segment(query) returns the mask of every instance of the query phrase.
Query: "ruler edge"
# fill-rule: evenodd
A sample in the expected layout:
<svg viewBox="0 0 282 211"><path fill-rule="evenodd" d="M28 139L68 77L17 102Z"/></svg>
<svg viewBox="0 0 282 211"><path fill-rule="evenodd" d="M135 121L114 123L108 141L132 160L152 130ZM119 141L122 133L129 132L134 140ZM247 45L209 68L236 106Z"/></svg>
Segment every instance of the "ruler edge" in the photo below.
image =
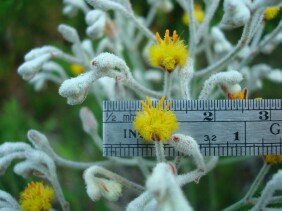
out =
<svg viewBox="0 0 282 211"><path fill-rule="evenodd" d="M221 103L231 105L224 110L260 110L266 109L273 110L282 110L282 99L260 99L262 100L250 99L242 100L238 99L234 100L226 99L206 99L197 100L173 99L171 100L165 100L164 107L168 102L172 101L171 108L173 108L169 110L174 110L175 104L179 104L182 102L186 102L186 104L189 100L192 106L193 101L197 103L202 101L202 105L205 102L212 102L215 106L215 103L219 104ZM141 106L140 100L103 100L103 113L111 111L117 111L116 107L122 104L125 104L125 102L135 105L134 108L128 105L128 109L124 109L122 110L118 109L118 111L138 111L142 109L142 104ZM263 154L255 154L253 155L215 155L218 156L263 156ZM197 105L197 109L191 109L191 111L199 111L212 110L210 109L204 109L207 107L203 106L201 110ZM104 148L104 141L103 144L103 157L112 156L105 153ZM103 138L105 133L104 114L103 116ZM108 109L107 104L113 104L112 109ZM154 107L159 100L152 100ZM131 156L116 156L119 157L136 157L136 155ZM222 110L224 109L218 109L213 106L213 110ZM253 105L256 108L250 108L249 104ZM233 104L237 105L236 109L232 106ZM248 105L248 108L244 107L243 104ZM242 106L242 108L238 108L238 105L238 104ZM144 157L154 157L152 156L141 156ZM214 156L212 155L202 155L205 156ZM281 143L281 137L280 140ZM262 104L262 109L261 107Z"/></svg>

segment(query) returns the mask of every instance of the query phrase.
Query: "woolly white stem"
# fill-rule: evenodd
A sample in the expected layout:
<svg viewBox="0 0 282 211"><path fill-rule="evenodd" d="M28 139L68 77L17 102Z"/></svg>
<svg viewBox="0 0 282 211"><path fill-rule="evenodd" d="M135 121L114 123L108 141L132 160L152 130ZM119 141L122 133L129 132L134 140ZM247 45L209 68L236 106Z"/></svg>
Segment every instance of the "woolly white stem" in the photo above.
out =
<svg viewBox="0 0 282 211"><path fill-rule="evenodd" d="M282 189L281 182L281 178L282 172L280 169L267 184L262 193L260 198L256 204L251 210L253 211L258 210L263 210L270 201L272 196L275 192L276 190L280 190Z"/></svg>
<svg viewBox="0 0 282 211"><path fill-rule="evenodd" d="M282 29L282 21L281 19L277 27L268 35L266 35L264 39L257 45L255 49L253 49L249 56L242 61L240 65L239 69L241 69L246 65L253 60L253 58L257 56L260 53L261 49L262 49L278 35Z"/></svg>
<svg viewBox="0 0 282 211"><path fill-rule="evenodd" d="M170 75L174 73L170 73L167 71L165 71L164 84L163 96L166 96L166 99L170 99L171 97L171 89L172 79L172 75Z"/></svg>
<svg viewBox="0 0 282 211"><path fill-rule="evenodd" d="M212 52L210 43L209 39L209 35L210 34L206 33L205 32L203 41L204 43L204 50L209 64L215 63L214 62L214 57Z"/></svg>
<svg viewBox="0 0 282 211"><path fill-rule="evenodd" d="M177 183L180 187L191 182L196 182L204 175L213 169L216 165L218 161L218 157L212 157L208 162L206 165L205 171L201 170L198 169L190 172L186 174L180 175L179 175L176 177Z"/></svg>
<svg viewBox="0 0 282 211"><path fill-rule="evenodd" d="M270 165L267 165L265 162L264 164L254 181L246 195L244 196L245 197L234 204L224 209L224 211L230 211L237 210L241 207L248 203L253 196L256 190L257 190L263 179L269 170L270 169Z"/></svg>
<svg viewBox="0 0 282 211"><path fill-rule="evenodd" d="M218 7L220 0L213 0L208 6L208 8L204 19L202 23L199 27L196 34L196 45L198 44L203 35L204 35L208 32L208 28L210 24L210 22L214 15Z"/></svg>
<svg viewBox="0 0 282 211"><path fill-rule="evenodd" d="M164 147L163 143L161 142L163 141L155 141L155 148L157 161L160 163L161 162L165 162Z"/></svg>
<svg viewBox="0 0 282 211"><path fill-rule="evenodd" d="M199 99L208 99L209 96L213 89L216 85L223 85L227 87L231 87L233 85L240 83L243 79L242 74L237 71L236 71L232 70L234 71L223 72L217 73L213 75L208 79L205 81L204 86L199 96Z"/></svg>
<svg viewBox="0 0 282 211"><path fill-rule="evenodd" d="M194 13L194 1L192 0L188 0L187 3L185 3L187 7L188 16L189 20L189 58L190 56L193 60L195 55L196 41L196 21Z"/></svg>
<svg viewBox="0 0 282 211"><path fill-rule="evenodd" d="M14 152L22 152L28 149L31 149L31 146L28 144L20 142L17 143L13 142L6 142L0 145L0 156L1 158L6 155L10 154Z"/></svg>
<svg viewBox="0 0 282 211"><path fill-rule="evenodd" d="M257 30L254 36L250 46L251 50L255 49L258 45L261 39L263 32L263 31L265 27L265 23L263 22L262 21L260 25L259 25Z"/></svg>
<svg viewBox="0 0 282 211"><path fill-rule="evenodd" d="M193 77L194 71L194 63L193 59L189 58L188 58L184 67L179 70L180 89L181 91L182 97L185 99L189 99L191 98L190 93L190 83Z"/></svg>
<svg viewBox="0 0 282 211"><path fill-rule="evenodd" d="M253 22L254 22L258 21L253 18L256 16L255 14L258 12L256 11L254 15L253 14L248 22L244 27L242 35L235 48L224 57L220 60L214 64L210 66L195 73L195 77L200 77L206 74L223 70L229 63L237 54L240 50L244 48L249 42L251 38L251 27L253 26Z"/></svg>
<svg viewBox="0 0 282 211"><path fill-rule="evenodd" d="M150 173L149 168L148 167L144 161L141 157L139 157L135 158L135 159L138 164L138 166L140 170L146 178L147 177L151 174Z"/></svg>
<svg viewBox="0 0 282 211"><path fill-rule="evenodd" d="M150 26L156 15L156 13L157 9L155 5L157 4L153 4L150 8L145 21L145 24L147 27ZM138 33L138 34L134 42L134 45L133 46L137 47L138 45L141 41L143 37L143 34L142 33Z"/></svg>
<svg viewBox="0 0 282 211"><path fill-rule="evenodd" d="M149 192L147 191L143 193L139 196L130 202L127 206L126 211L132 211L143 210L144 208L152 198L152 194Z"/></svg>
<svg viewBox="0 0 282 211"><path fill-rule="evenodd" d="M139 83L131 76L130 76L128 81L125 82L125 86L126 85L136 92L136 93L141 92L145 95L150 96L154 98L160 99L163 96L162 93L161 93L148 89Z"/></svg>

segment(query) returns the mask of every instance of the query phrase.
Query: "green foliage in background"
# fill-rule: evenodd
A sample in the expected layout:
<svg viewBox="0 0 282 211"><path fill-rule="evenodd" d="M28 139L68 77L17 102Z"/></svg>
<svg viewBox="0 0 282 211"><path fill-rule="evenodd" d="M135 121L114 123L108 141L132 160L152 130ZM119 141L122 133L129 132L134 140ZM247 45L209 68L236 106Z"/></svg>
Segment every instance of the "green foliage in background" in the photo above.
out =
<svg viewBox="0 0 282 211"><path fill-rule="evenodd" d="M69 24L77 28L81 37L85 37L85 27L84 16L80 13L76 18L70 19L62 15L62 1L52 0L39 1L33 0L0 0L0 82L1 86L0 93L0 143L8 141L22 141L28 143L26 136L28 130L32 128L45 133L58 154L68 159L84 161L91 161L103 159L89 137L83 132L79 116L79 109L83 106L88 106L94 113L100 123L102 119L101 109L97 104L94 97L88 96L82 106L69 106L63 98L58 95L58 87L50 83L40 94L34 91L33 87L17 75L17 67L23 62L24 54L36 47L48 44L57 46L68 51L71 47L61 37L57 31L58 24L63 23ZM189 199L196 210L205 210L208 206L212 210L218 210L239 199L243 196L241 187L248 186L257 173L255 166L260 158L250 160L255 169L246 169L243 162L220 166L207 177L202 178L199 185L194 184L189 186L186 191ZM58 174L67 200L71 202L72 210L106 210L103 200L93 203L87 196L82 178L82 171L76 171L60 168ZM152 27L163 32L166 28L178 30L182 38L188 36L188 31L180 21L182 14L176 5L176 10L168 14L158 14L158 19ZM0 178L0 189L10 192L16 199L28 181L24 180L13 173L11 167L4 176ZM264 90L254 93L254 97L273 98L281 98L280 85L274 85L265 80ZM266 60L275 67L281 65L281 52L277 50L269 57L258 57L257 60L262 59ZM134 10L139 14L146 14L148 9L137 1L133 1ZM207 191L211 193L210 201L206 204L206 198L199 199L200 194ZM232 190L232 195L228 194L228 182L232 182L234 187L239 190ZM222 13L216 15L215 23L220 20ZM270 31L274 28L269 26L266 30ZM273 26L277 25L277 21L273 21ZM240 35L234 32L233 36ZM63 62L63 67L68 68ZM101 126L98 131L102 132Z"/></svg>

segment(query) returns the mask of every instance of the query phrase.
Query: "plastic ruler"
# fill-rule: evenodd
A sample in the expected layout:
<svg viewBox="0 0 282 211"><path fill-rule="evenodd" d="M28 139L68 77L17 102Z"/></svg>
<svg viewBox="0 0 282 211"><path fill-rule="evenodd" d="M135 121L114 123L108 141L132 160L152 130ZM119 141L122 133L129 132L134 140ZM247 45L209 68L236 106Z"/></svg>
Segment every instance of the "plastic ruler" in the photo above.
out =
<svg viewBox="0 0 282 211"><path fill-rule="evenodd" d="M191 136L198 142L201 153L205 156L252 156L259 155L282 154L282 99L266 99L264 100L173 100L170 109L176 114L179 124L179 128L173 133L181 133ZM140 135L133 128L133 122L136 115L136 111L143 110L140 101L135 100L133 101L103 101L103 156L110 156L126 157L139 156L147 157L155 156L154 142L144 141ZM180 156L182 155L166 142L164 146L166 156ZM152 101L155 107L156 101Z"/></svg>

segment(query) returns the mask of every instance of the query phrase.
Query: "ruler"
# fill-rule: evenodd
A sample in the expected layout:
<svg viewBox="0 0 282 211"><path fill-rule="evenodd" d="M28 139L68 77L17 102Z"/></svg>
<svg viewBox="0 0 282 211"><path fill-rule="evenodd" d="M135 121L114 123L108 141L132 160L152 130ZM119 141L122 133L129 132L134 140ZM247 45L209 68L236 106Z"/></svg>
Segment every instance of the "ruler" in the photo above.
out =
<svg viewBox="0 0 282 211"><path fill-rule="evenodd" d="M282 99L266 99L264 100L173 100L170 109L176 114L179 125L179 129L173 133L180 133L191 136L198 142L201 153L205 156L240 156L273 155L282 154ZM128 157L137 156L148 157L155 156L155 151L154 142L144 141L137 131L135 131L132 124L136 115L136 111L143 110L140 101L103 101L103 156L109 156ZM170 157L183 155L174 149L168 142L164 144L165 155ZM156 101L153 101L153 105L156 106Z"/></svg>

